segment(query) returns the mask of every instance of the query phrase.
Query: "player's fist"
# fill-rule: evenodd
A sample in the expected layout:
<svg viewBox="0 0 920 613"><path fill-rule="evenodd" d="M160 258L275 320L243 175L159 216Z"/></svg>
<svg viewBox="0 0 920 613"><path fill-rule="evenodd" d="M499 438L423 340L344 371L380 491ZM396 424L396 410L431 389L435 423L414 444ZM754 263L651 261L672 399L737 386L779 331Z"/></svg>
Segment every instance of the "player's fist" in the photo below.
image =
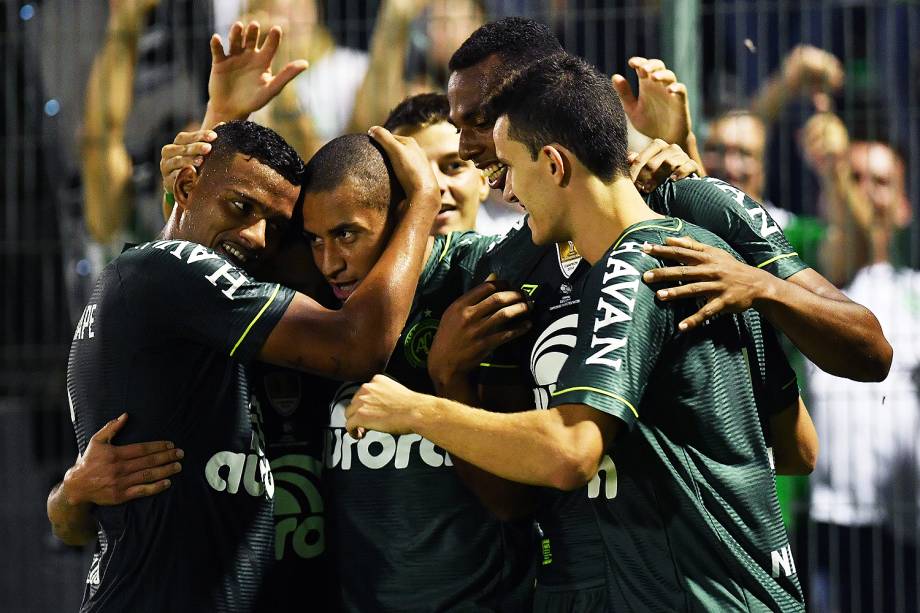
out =
<svg viewBox="0 0 920 613"><path fill-rule="evenodd" d="M353 438L363 438L363 430L373 430L398 435L412 432L411 424L413 408L418 404L414 399L418 394L410 390L393 379L384 375L375 375L371 381L363 385L355 395L346 410L346 428Z"/></svg>

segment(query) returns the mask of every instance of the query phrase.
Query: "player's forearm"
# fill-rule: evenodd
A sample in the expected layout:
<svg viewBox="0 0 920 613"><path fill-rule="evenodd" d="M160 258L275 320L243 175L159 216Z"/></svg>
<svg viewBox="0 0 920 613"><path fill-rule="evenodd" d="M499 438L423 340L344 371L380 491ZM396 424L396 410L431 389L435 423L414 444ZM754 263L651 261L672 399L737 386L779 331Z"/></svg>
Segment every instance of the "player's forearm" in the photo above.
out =
<svg viewBox="0 0 920 613"><path fill-rule="evenodd" d="M793 405L770 418L770 427L773 437L773 454L776 473L782 475L808 475L814 470L817 461L819 445L816 430L807 409L800 397Z"/></svg>
<svg viewBox="0 0 920 613"><path fill-rule="evenodd" d="M860 381L880 381L886 377L891 364L892 352L878 321L871 311L840 294L832 295L816 293L812 277L815 271L808 270L795 274L787 281L774 278L765 285L763 295L753 304L773 325L784 333L808 359L830 374Z"/></svg>
<svg viewBox="0 0 920 613"><path fill-rule="evenodd" d="M567 432L563 417L557 410L529 411L518 413L498 413L474 408L449 400L420 394L417 408L414 412L413 430L457 457L501 478L520 483L571 490L583 485L596 473L597 463L592 468Z"/></svg>
<svg viewBox="0 0 920 613"><path fill-rule="evenodd" d="M53 487L47 500L46 509L53 533L57 538L66 544L74 546L84 545L92 541L96 535L96 525L92 513L92 505L88 503L73 502L67 494L64 481Z"/></svg>
<svg viewBox="0 0 920 613"><path fill-rule="evenodd" d="M201 129L212 129L218 124L238 120L245 120L249 117L250 113L224 108L214 101L209 100L206 107L206 113L201 125Z"/></svg>
<svg viewBox="0 0 920 613"><path fill-rule="evenodd" d="M423 193L412 196L408 208L393 233L384 252L370 273L346 302L340 312L350 324L344 332L356 355L363 356L374 370L367 373L367 378L383 370L407 320L423 265L430 229L439 206L439 195L435 193Z"/></svg>

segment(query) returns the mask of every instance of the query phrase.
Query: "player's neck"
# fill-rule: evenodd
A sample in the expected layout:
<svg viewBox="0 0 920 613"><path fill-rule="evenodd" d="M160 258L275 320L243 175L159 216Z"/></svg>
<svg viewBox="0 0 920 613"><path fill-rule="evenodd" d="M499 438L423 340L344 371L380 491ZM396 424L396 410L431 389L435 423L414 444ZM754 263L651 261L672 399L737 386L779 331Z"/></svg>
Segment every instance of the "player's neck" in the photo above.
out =
<svg viewBox="0 0 920 613"><path fill-rule="evenodd" d="M639 222L663 217L649 208L629 177L618 177L608 184L594 177L583 185L581 202L570 208L572 221L571 227L573 240L580 254L592 265L600 259L627 227Z"/></svg>

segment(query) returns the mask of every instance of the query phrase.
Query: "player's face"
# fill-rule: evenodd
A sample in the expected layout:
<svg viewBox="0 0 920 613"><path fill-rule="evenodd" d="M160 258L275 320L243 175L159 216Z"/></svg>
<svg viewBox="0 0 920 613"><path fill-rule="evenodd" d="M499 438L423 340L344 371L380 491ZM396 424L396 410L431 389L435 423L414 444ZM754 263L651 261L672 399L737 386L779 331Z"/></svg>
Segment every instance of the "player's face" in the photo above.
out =
<svg viewBox="0 0 920 613"><path fill-rule="evenodd" d="M276 251L293 214L300 188L291 184L274 170L254 159L236 153L225 169L206 171L189 193L185 211L180 220L183 235L218 252L244 270L252 270L263 260L271 258Z"/></svg>
<svg viewBox="0 0 920 613"><path fill-rule="evenodd" d="M906 194L904 166L893 150L884 144L876 142L853 142L850 148L850 164L853 181L873 205L876 220L888 228L905 226L909 216L909 205Z"/></svg>
<svg viewBox="0 0 920 613"><path fill-rule="evenodd" d="M763 124L755 118L743 115L726 117L712 124L709 136L704 146L704 164L709 173L739 188L756 200L761 200L764 178L763 158L766 141L766 134Z"/></svg>
<svg viewBox="0 0 920 613"><path fill-rule="evenodd" d="M426 155L439 185L441 197L441 209L435 220L433 234L446 234L453 231L465 231L474 229L478 210L480 205L488 195L488 190L483 173L477 169L471 161L461 159L458 152L460 137L453 125L447 122L441 122L413 131L396 130L398 134L414 137Z"/></svg>
<svg viewBox="0 0 920 613"><path fill-rule="evenodd" d="M544 245L569 239L562 225L562 208L558 204L558 199L554 197L556 186L547 167L548 163L543 156L538 155L537 160L533 160L529 150L524 144L509 137L509 121L507 116L502 116L496 121L494 131L497 158L507 167L503 196L507 202L518 202L529 212L528 223L531 229L533 242L538 245Z"/></svg>
<svg viewBox="0 0 920 613"><path fill-rule="evenodd" d="M333 191L305 195L304 203L304 232L310 243L316 265L325 278L338 300L344 301L351 295L377 262L385 248L391 231L387 209L367 206L362 200L360 191L351 180L347 180Z"/></svg>
<svg viewBox="0 0 920 613"><path fill-rule="evenodd" d="M453 73L449 80L447 94L450 106L450 119L459 132L459 154L462 159L471 160L477 168L484 172L491 188L501 190L504 186L504 165L497 160L493 135L493 123L486 121L481 111L481 106L491 85L491 76L496 70L500 63L499 57L494 55L473 66Z"/></svg>

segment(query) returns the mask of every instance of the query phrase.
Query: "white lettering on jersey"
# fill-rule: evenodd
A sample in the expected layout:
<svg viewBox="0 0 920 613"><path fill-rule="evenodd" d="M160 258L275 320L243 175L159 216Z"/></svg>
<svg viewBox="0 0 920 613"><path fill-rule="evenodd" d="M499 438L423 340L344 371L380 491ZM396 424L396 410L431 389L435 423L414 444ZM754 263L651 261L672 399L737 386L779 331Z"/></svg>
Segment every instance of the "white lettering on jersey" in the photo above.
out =
<svg viewBox="0 0 920 613"><path fill-rule="evenodd" d="M330 405L330 421L326 439L325 465L329 468L338 468L351 471L353 462L356 458L360 466L376 470L391 466L396 469L407 469L414 454L426 465L437 468L453 466L449 453L439 451L433 443L417 434L408 434L396 436L371 430L360 440L354 439L345 429L345 411L360 386L356 383L345 383L338 389Z"/></svg>
<svg viewBox="0 0 920 613"><path fill-rule="evenodd" d="M791 576L797 573L790 545L787 543L784 547L771 552L772 576L777 579L781 576Z"/></svg>
<svg viewBox="0 0 920 613"><path fill-rule="evenodd" d="M626 242L618 249L612 252L607 262L607 272L604 273L602 295L599 299L597 309L598 314L594 323L594 334L591 341L591 347L598 349L585 360L585 364L602 365L618 370L622 367L622 359L608 359L608 354L626 345L628 338L614 338L598 336L598 332L611 324L631 321L631 314L635 306L635 294L639 286L640 280L638 270L629 263L616 258L621 253L641 251L641 244L634 242ZM614 280L618 282L607 285Z"/></svg>
<svg viewBox="0 0 920 613"><path fill-rule="evenodd" d="M77 324L74 335L72 340L82 340L85 338L95 338L95 334L93 326L95 322L95 312L97 308L97 304L88 304L85 308Z"/></svg>
<svg viewBox="0 0 920 613"><path fill-rule="evenodd" d="M176 258L181 260L185 257L184 261L188 264L211 259L222 259L219 255L200 245L186 241L172 240L161 240L139 246L138 248L150 247L168 252ZM218 287L218 281L222 281L221 285L230 284L221 292L229 299L234 299L234 294L247 280L247 276L230 263L225 263L211 275L204 277L214 286ZM188 245L194 245L187 255L183 255ZM231 274L231 271L236 271L236 274Z"/></svg>
<svg viewBox="0 0 920 613"><path fill-rule="evenodd" d="M236 290L246 282L246 277L240 272L236 277L229 272L236 269L231 263L225 263L222 267L206 278L211 284L217 286L217 280L222 279L230 283L230 287L221 292L226 296L232 300Z"/></svg>
<svg viewBox="0 0 920 613"><path fill-rule="evenodd" d="M747 197L745 193L731 185L713 177L706 177L703 180L714 185L722 191L731 195L737 203L743 206L749 215L756 223L759 219L760 226L759 233L762 238L766 237L780 231L779 226L772 222L765 210L755 201L751 198Z"/></svg>
<svg viewBox="0 0 920 613"><path fill-rule="evenodd" d="M618 478L616 466L610 456L604 454L597 473L588 484L587 490L589 499L597 499L600 493L601 477L601 473L603 473L604 491L604 496L608 501L616 497L618 486Z"/></svg>
<svg viewBox="0 0 920 613"><path fill-rule="evenodd" d="M241 484L245 492L252 496L265 496L270 499L274 496L274 482L269 461L264 452L265 440L262 424L261 409L257 399L252 397L249 413L252 430L249 453L227 451L220 451L213 454L205 466L205 476L208 483L214 490L231 494L239 493Z"/></svg>

